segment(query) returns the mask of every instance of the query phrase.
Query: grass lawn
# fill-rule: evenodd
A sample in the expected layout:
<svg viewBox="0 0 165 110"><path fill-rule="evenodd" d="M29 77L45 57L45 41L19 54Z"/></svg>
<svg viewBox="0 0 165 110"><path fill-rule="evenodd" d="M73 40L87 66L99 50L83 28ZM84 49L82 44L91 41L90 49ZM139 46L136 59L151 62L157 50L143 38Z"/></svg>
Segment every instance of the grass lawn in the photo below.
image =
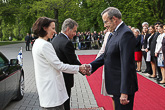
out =
<svg viewBox="0 0 165 110"><path fill-rule="evenodd" d="M0 40L0 46L12 44L23 43L22 41L3 41L1 42Z"/></svg>

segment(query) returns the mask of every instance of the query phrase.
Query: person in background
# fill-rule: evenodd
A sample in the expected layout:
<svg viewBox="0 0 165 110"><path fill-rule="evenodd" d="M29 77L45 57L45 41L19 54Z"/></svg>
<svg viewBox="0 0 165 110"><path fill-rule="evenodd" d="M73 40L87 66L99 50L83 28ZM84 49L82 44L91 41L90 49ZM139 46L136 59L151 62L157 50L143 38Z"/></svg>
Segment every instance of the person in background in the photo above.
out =
<svg viewBox="0 0 165 110"><path fill-rule="evenodd" d="M148 39L150 35L147 27L145 25L142 30L141 37L142 41L141 39L142 49L142 53L146 64L146 68L143 72L142 70L142 73L147 73L144 75L149 76L153 73L152 72L151 66L150 62L147 62L146 60L147 56L147 52L145 50L147 47L147 39Z"/></svg>
<svg viewBox="0 0 165 110"><path fill-rule="evenodd" d="M83 32L81 32L81 41L80 39L81 43L81 49L86 49L85 40L85 36Z"/></svg>
<svg viewBox="0 0 165 110"><path fill-rule="evenodd" d="M163 79L162 78L160 67L157 66L157 57L155 57L155 53L156 43L157 37L158 37L160 33L158 31L158 27L160 24L160 22L157 22L154 24L155 30L156 31L154 36L151 42L150 48L151 56L151 63L154 63L156 67L156 72L157 78L156 79L158 82Z"/></svg>
<svg viewBox="0 0 165 110"><path fill-rule="evenodd" d="M86 43L85 41L86 47L86 49L91 49L91 43L92 39L91 38L91 34L89 30L86 34L85 39Z"/></svg>
<svg viewBox="0 0 165 110"><path fill-rule="evenodd" d="M35 39L34 34L31 34L31 44L32 48L35 41Z"/></svg>
<svg viewBox="0 0 165 110"><path fill-rule="evenodd" d="M162 44L162 48L163 58L164 66L165 64L165 59L164 61L165 57L165 35L163 38ZM160 82L161 84L165 84L165 69L164 72L162 75L162 80ZM164 34L165 34L165 24L163 27Z"/></svg>
<svg viewBox="0 0 165 110"><path fill-rule="evenodd" d="M132 27L129 25L128 27L131 29Z"/></svg>
<svg viewBox="0 0 165 110"><path fill-rule="evenodd" d="M162 76L162 80L159 82L157 82L161 84L165 83L165 79L164 72L165 69L164 68L163 58L162 47L162 43L163 39L165 36L165 34L163 30L163 24L160 24L158 27L158 31L160 34L157 39L156 41L155 56L156 58L157 56L157 66L160 67Z"/></svg>
<svg viewBox="0 0 165 110"><path fill-rule="evenodd" d="M98 32L98 41L100 48L102 45L102 39L103 39L101 34L102 33Z"/></svg>
<svg viewBox="0 0 165 110"><path fill-rule="evenodd" d="M25 38L26 47L26 51L30 51L30 44L29 46L30 42L30 37L28 32L27 35Z"/></svg>
<svg viewBox="0 0 165 110"><path fill-rule="evenodd" d="M102 40L105 38L103 37L105 36L103 32L103 31L100 31L100 35L102 36ZM102 42L103 45L103 40Z"/></svg>
<svg viewBox="0 0 165 110"><path fill-rule="evenodd" d="M80 32L77 32L77 36L76 34L77 38L78 44L78 50L82 49L81 48L81 36Z"/></svg>
<svg viewBox="0 0 165 110"><path fill-rule="evenodd" d="M77 43L76 42L77 36L75 35L72 40L73 45L75 50L77 49L77 45L76 47Z"/></svg>
<svg viewBox="0 0 165 110"><path fill-rule="evenodd" d="M141 66L142 62L141 64L142 60L142 56L141 45L141 38L139 29L135 28L134 30L134 34L136 39L136 43L135 54L135 59L137 66L136 72L137 70L137 72L141 72Z"/></svg>
<svg viewBox="0 0 165 110"><path fill-rule="evenodd" d="M93 48L95 46L94 33L91 32L91 47Z"/></svg>
<svg viewBox="0 0 165 110"><path fill-rule="evenodd" d="M98 40L98 34L95 30L93 34L94 42L94 46L97 46L95 47L100 48Z"/></svg>
<svg viewBox="0 0 165 110"><path fill-rule="evenodd" d="M143 22L142 25L142 27L147 27L148 29L149 25L148 22Z"/></svg>
<svg viewBox="0 0 165 110"><path fill-rule="evenodd" d="M53 36L55 32L55 20L45 17L39 17L33 25L32 29L35 35L36 35L40 38L36 39L36 40L33 46L32 53L33 58L34 62L35 77L37 89L39 97L40 106L42 107L42 110L65 110L64 107L64 103L68 98L68 97L63 77L62 72L70 73L71 74L75 74L79 71L85 74L86 72L85 68L84 66L74 65L65 64L59 60L59 58L57 56L51 43L47 41L50 37L50 40Z"/></svg>
<svg viewBox="0 0 165 110"><path fill-rule="evenodd" d="M147 56L148 62L152 63L151 64L152 70L152 75L148 76L151 78L156 78L156 63L154 61L154 56L151 55L155 52L152 51L156 49L153 49L152 43L154 39L155 35L155 29L154 25L151 25L149 28L150 37L147 39L147 47L145 51L147 52Z"/></svg>
<svg viewBox="0 0 165 110"><path fill-rule="evenodd" d="M131 29L133 33L135 28L135 27L132 27Z"/></svg>

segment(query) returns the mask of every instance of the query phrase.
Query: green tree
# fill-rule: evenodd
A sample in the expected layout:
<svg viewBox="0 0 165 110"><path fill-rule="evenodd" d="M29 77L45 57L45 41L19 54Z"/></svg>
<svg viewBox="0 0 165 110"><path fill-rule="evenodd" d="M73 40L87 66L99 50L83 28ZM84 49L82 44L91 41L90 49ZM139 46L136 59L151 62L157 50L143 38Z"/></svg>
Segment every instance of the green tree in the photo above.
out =
<svg viewBox="0 0 165 110"><path fill-rule="evenodd" d="M0 36L1 40L8 40L9 35L10 36L14 38L19 40L23 39L26 35L27 32L31 33L31 28L36 19L42 16L44 16L52 18L56 20L56 30L58 33L61 29L61 26L63 22L66 18L71 18L78 22L79 26L78 31L99 31L104 30L104 28L102 20L101 15L100 15L103 10L110 6L117 7L122 13L122 18L124 22L128 25L130 25L136 27L140 29L141 27L141 23L145 21L151 24L155 23L156 21L165 22L165 1L163 0L0 0Z"/></svg>

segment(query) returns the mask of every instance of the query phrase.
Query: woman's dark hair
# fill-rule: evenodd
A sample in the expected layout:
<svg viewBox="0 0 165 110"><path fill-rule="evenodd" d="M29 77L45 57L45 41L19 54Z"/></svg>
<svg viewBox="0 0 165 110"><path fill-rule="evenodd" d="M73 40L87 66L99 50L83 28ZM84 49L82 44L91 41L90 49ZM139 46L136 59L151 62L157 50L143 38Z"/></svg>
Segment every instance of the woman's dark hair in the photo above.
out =
<svg viewBox="0 0 165 110"><path fill-rule="evenodd" d="M157 22L153 24L156 25L158 24L159 26L161 23L160 22Z"/></svg>
<svg viewBox="0 0 165 110"><path fill-rule="evenodd" d="M156 31L154 25L150 25L150 27L154 30L154 34Z"/></svg>
<svg viewBox="0 0 165 110"><path fill-rule="evenodd" d="M43 28L43 27L47 27L45 28L49 27L49 26L51 22L55 22L56 21L52 19L47 17L40 17L40 19L39 17L33 25L32 30L34 34L38 37L43 37L47 35L47 33Z"/></svg>
<svg viewBox="0 0 165 110"><path fill-rule="evenodd" d="M161 27L163 30L163 24L161 24L157 27Z"/></svg>
<svg viewBox="0 0 165 110"><path fill-rule="evenodd" d="M146 27L147 29L149 28L145 26L142 28L141 35L144 35L146 33L143 32L143 28ZM146 34L150 34L149 33L149 31L147 31Z"/></svg>

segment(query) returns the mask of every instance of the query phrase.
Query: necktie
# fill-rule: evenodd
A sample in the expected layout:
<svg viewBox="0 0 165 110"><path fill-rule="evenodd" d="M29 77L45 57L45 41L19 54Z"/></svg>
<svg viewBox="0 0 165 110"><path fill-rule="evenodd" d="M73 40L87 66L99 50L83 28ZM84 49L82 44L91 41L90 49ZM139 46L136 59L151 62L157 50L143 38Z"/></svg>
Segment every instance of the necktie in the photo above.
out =
<svg viewBox="0 0 165 110"><path fill-rule="evenodd" d="M114 32L110 33L108 37L107 42L109 42L109 41L114 34L115 30Z"/></svg>
<svg viewBox="0 0 165 110"><path fill-rule="evenodd" d="M112 37L113 36L115 31L111 33L110 33L108 37L107 42L105 49L104 56L106 56L106 54L108 47L108 43L109 41Z"/></svg>
<svg viewBox="0 0 165 110"><path fill-rule="evenodd" d="M111 38L112 36L112 33L110 33L107 40L108 43Z"/></svg>

